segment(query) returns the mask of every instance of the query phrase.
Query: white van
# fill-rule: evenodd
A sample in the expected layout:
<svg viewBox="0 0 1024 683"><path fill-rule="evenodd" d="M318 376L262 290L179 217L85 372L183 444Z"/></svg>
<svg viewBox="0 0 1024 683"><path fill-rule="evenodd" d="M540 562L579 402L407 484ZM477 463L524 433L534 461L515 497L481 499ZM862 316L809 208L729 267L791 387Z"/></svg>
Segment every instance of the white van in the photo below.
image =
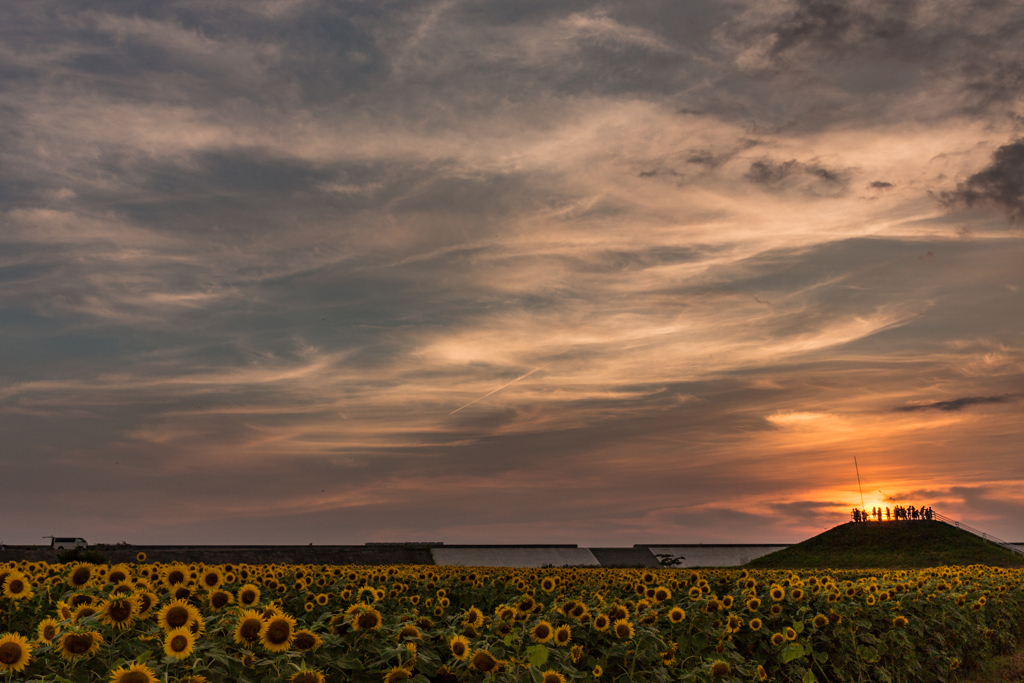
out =
<svg viewBox="0 0 1024 683"><path fill-rule="evenodd" d="M88 548L88 544L83 538L61 537L52 537L51 548L58 550L63 550L79 548Z"/></svg>

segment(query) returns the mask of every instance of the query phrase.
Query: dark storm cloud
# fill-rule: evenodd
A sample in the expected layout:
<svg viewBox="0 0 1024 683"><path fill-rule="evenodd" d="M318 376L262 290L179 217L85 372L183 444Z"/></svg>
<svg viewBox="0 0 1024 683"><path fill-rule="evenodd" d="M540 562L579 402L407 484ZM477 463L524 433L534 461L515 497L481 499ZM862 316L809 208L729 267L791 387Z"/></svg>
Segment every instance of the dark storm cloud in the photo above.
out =
<svg viewBox="0 0 1024 683"><path fill-rule="evenodd" d="M1014 402L1020 396L1012 394L998 396L964 397L955 399L898 407L893 410L901 412L909 412L927 410L952 411L960 411L967 407L976 405L999 404Z"/></svg>
<svg viewBox="0 0 1024 683"><path fill-rule="evenodd" d="M946 207L953 209L978 205L993 205L1005 211L1011 222L1016 223L1024 219L1024 138L999 147L993 154L991 164L959 184L955 191L942 192L939 196L941 201Z"/></svg>

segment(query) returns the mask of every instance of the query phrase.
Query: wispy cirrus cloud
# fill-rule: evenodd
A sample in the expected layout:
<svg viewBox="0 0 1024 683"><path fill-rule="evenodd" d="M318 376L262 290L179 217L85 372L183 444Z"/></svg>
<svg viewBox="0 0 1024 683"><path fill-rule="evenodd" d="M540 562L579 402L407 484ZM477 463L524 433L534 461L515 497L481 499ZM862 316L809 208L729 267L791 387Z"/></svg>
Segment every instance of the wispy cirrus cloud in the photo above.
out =
<svg viewBox="0 0 1024 683"><path fill-rule="evenodd" d="M0 374L1 458L24 484L4 512L27 536L52 533L62 505L74 505L97 536L116 540L290 542L299 527L320 543L383 539L560 541L609 545L672 539L748 541L753 519L773 541L791 540L845 516L852 501L845 464L856 453L894 486L922 488L914 463L927 452L935 491L992 481L1020 434L1013 410L1024 366L1019 300L1023 287L1013 182L1020 113L1012 66L1022 60L1015 4L857 3L500 3L481 0L411 4L219 1L136 4L13 2L0 9ZM95 491L117 489L141 512L129 522L96 503ZM969 444L977 471L964 472L956 459ZM178 509L174 522L146 510ZM991 494L1014 505L1014 488Z"/></svg>

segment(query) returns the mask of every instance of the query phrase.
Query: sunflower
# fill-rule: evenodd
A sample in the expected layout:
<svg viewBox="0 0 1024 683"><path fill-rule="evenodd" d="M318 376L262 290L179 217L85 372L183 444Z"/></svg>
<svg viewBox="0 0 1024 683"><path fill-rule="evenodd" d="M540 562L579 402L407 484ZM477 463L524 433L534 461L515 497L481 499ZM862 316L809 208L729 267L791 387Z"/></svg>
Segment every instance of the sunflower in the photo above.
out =
<svg viewBox="0 0 1024 683"><path fill-rule="evenodd" d="M215 590L221 587L224 582L223 574L216 568L208 568L201 575L199 583L207 590Z"/></svg>
<svg viewBox="0 0 1024 683"><path fill-rule="evenodd" d="M313 669L300 669L288 679L289 683L324 683L325 679L322 673Z"/></svg>
<svg viewBox="0 0 1024 683"><path fill-rule="evenodd" d="M138 563L142 563L146 561L147 557L145 552L140 551L136 556L136 560Z"/></svg>
<svg viewBox="0 0 1024 683"><path fill-rule="evenodd" d="M553 670L548 670L542 673L542 683L565 683L566 681L564 675Z"/></svg>
<svg viewBox="0 0 1024 683"><path fill-rule="evenodd" d="M95 575L93 564L75 562L69 567L66 581L68 585L77 588L82 588L91 584Z"/></svg>
<svg viewBox="0 0 1024 683"><path fill-rule="evenodd" d="M469 641L466 637L459 635L455 635L449 641L449 646L453 656L460 661L467 659L470 653L470 645Z"/></svg>
<svg viewBox="0 0 1024 683"><path fill-rule="evenodd" d="M277 653L286 651L290 648L295 636L294 632L296 620L290 616L284 615L278 615L265 622L259 636L261 644L265 650Z"/></svg>
<svg viewBox="0 0 1024 683"><path fill-rule="evenodd" d="M761 602L757 597L752 597L746 601L745 605L749 611L758 611L761 604Z"/></svg>
<svg viewBox="0 0 1024 683"><path fill-rule="evenodd" d="M237 594L239 604L246 607L252 607L259 603L260 595L260 589L256 586L248 582L238 589Z"/></svg>
<svg viewBox="0 0 1024 683"><path fill-rule="evenodd" d="M32 646L28 642L26 638L16 633L7 633L0 637L0 671L9 674L20 671L25 668L31 659Z"/></svg>
<svg viewBox="0 0 1024 683"><path fill-rule="evenodd" d="M635 631L631 622L626 619L619 619L614 622L613 629L616 636L620 639L629 639L633 638Z"/></svg>
<svg viewBox="0 0 1024 683"><path fill-rule="evenodd" d="M373 630L380 629L382 622L382 616L380 612L374 608L366 607L353 621L352 626L354 630L368 629Z"/></svg>
<svg viewBox="0 0 1024 683"><path fill-rule="evenodd" d="M481 672L485 673L493 670L499 665L499 661L490 653L486 650L482 649L477 649L473 655L471 661L472 667Z"/></svg>
<svg viewBox="0 0 1024 683"><path fill-rule="evenodd" d="M322 606L326 606L329 601L329 596L324 593L320 593L315 596L315 604Z"/></svg>
<svg viewBox="0 0 1024 683"><path fill-rule="evenodd" d="M731 668L729 664L722 660L717 660L710 666L710 674L714 677L723 677L729 675Z"/></svg>
<svg viewBox="0 0 1024 683"><path fill-rule="evenodd" d="M818 628L821 628L828 625L829 620L824 614L819 614L814 617L813 621L813 625Z"/></svg>
<svg viewBox="0 0 1024 683"><path fill-rule="evenodd" d="M467 611L464 620L465 623L474 627L475 628L481 628L484 624L484 616L482 612L475 607L471 606Z"/></svg>
<svg viewBox="0 0 1024 683"><path fill-rule="evenodd" d="M615 621L628 618L629 614L629 610L625 606L621 605L617 605L609 612L608 617L613 621Z"/></svg>
<svg viewBox="0 0 1024 683"><path fill-rule="evenodd" d="M797 631L791 627L786 627L785 632L785 636L786 640L792 641L796 639L798 635Z"/></svg>
<svg viewBox="0 0 1024 683"><path fill-rule="evenodd" d="M594 628L599 631L603 631L607 630L611 623L611 621L607 615L601 614L594 618L593 625Z"/></svg>
<svg viewBox="0 0 1024 683"><path fill-rule="evenodd" d="M572 647L570 651L570 657L573 663L576 664L578 663L584 654L584 649L581 645L577 644Z"/></svg>
<svg viewBox="0 0 1024 683"><path fill-rule="evenodd" d="M603 673L603 668L599 665L595 665L592 671L592 675L596 678L600 678Z"/></svg>
<svg viewBox="0 0 1024 683"><path fill-rule="evenodd" d="M162 607L157 615L157 624L165 631L169 631L189 625L198 619L200 615L196 608L182 600L176 599Z"/></svg>
<svg viewBox="0 0 1024 683"><path fill-rule="evenodd" d="M179 660L185 659L192 655L194 650L195 637L191 631L186 627L174 629L168 632L164 638L163 649L166 656L175 658Z"/></svg>
<svg viewBox="0 0 1024 683"><path fill-rule="evenodd" d="M113 598L104 605L100 613L101 622L118 630L124 629L133 625L137 618L139 611L138 599L134 596Z"/></svg>
<svg viewBox="0 0 1024 683"><path fill-rule="evenodd" d="M397 637L399 641L400 641L406 638L421 639L422 635L418 628L411 624L404 624Z"/></svg>
<svg viewBox="0 0 1024 683"><path fill-rule="evenodd" d="M671 623L679 623L686 619L686 613L682 608L676 607L672 607L668 613L668 617Z"/></svg>
<svg viewBox="0 0 1024 683"><path fill-rule="evenodd" d="M532 628L530 632L530 636L532 640L540 644L544 644L551 640L554 634L552 626L548 621L541 621Z"/></svg>
<svg viewBox="0 0 1024 683"><path fill-rule="evenodd" d="M178 683L211 683L208 679L201 675L191 675L178 679Z"/></svg>
<svg viewBox="0 0 1024 683"><path fill-rule="evenodd" d="M63 659L73 662L77 659L91 657L98 652L103 641L101 634L96 631L71 631L62 634L57 644L58 652Z"/></svg>
<svg viewBox="0 0 1024 683"><path fill-rule="evenodd" d="M743 620L739 616L730 614L726 624L726 628L729 633L734 633L738 632L743 625Z"/></svg>
<svg viewBox="0 0 1024 683"><path fill-rule="evenodd" d="M656 602L662 602L671 598L672 594L668 587L660 586L654 589L653 598Z"/></svg>
<svg viewBox="0 0 1024 683"><path fill-rule="evenodd" d="M83 619L93 616L99 612L100 607L89 604L78 607L72 615L72 620L77 624Z"/></svg>
<svg viewBox="0 0 1024 683"><path fill-rule="evenodd" d="M146 619L150 614L153 609L158 603L158 597L153 593L145 590L136 593L139 605L138 619Z"/></svg>
<svg viewBox="0 0 1024 683"><path fill-rule="evenodd" d="M234 602L234 596L229 592L220 589L211 591L208 597L208 602L212 612L218 612L225 607Z"/></svg>
<svg viewBox="0 0 1024 683"><path fill-rule="evenodd" d="M128 666L122 666L111 672L110 683L157 683L157 677L156 673L144 664L139 664L133 663Z"/></svg>
<svg viewBox="0 0 1024 683"><path fill-rule="evenodd" d="M754 631L759 631L763 624L762 619L754 617L756 618L751 619L748 625L749 625L750 629Z"/></svg>
<svg viewBox="0 0 1024 683"><path fill-rule="evenodd" d="M563 625L556 628L554 632L554 644L558 646L565 646L571 641L571 631L570 627L566 625Z"/></svg>
<svg viewBox="0 0 1024 683"><path fill-rule="evenodd" d="M771 636L771 643L775 646L779 646L786 641L786 637L781 633L776 633Z"/></svg>
<svg viewBox="0 0 1024 683"><path fill-rule="evenodd" d="M240 616L233 634L234 642L240 645L253 647L259 641L264 623L258 611L254 610L246 610Z"/></svg>
<svg viewBox="0 0 1024 683"><path fill-rule="evenodd" d="M30 598L33 594L30 579L19 571L15 570L10 572L6 578L2 580L2 592L3 596L11 600L18 601Z"/></svg>
<svg viewBox="0 0 1024 683"><path fill-rule="evenodd" d="M897 628L901 628L905 626L909 623L907 618L903 616L896 616L892 621L893 626Z"/></svg>
<svg viewBox="0 0 1024 683"><path fill-rule="evenodd" d="M60 632L60 622L53 618L45 618L37 627L37 641L42 644L49 645L56 639Z"/></svg>
<svg viewBox="0 0 1024 683"><path fill-rule="evenodd" d="M384 676L384 683L395 683L398 681L408 680L412 677L412 673L409 669L402 667L394 667Z"/></svg>
<svg viewBox="0 0 1024 683"><path fill-rule="evenodd" d="M164 569L160 578L168 591L172 591L178 586L187 582L191 571L187 566L180 564L171 564Z"/></svg>
<svg viewBox="0 0 1024 683"><path fill-rule="evenodd" d="M770 596L773 600L777 601L781 601L785 596L785 591L780 585L776 584L771 587L770 592Z"/></svg>
<svg viewBox="0 0 1024 683"><path fill-rule="evenodd" d="M299 651L310 651L322 645L323 641L319 636L311 631L304 629L300 629L295 632L294 639L292 644L295 649Z"/></svg>

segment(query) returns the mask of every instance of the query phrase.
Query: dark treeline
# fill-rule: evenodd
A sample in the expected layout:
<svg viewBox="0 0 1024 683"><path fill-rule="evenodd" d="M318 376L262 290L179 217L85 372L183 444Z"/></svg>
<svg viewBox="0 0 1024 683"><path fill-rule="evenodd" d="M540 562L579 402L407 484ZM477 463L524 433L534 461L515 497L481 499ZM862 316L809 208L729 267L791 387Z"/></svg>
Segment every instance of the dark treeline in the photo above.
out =
<svg viewBox="0 0 1024 683"><path fill-rule="evenodd" d="M851 515L854 522L906 520L924 520L931 521L935 517L932 507L896 506L892 509L888 508L874 507L870 512L856 508L853 509Z"/></svg>

